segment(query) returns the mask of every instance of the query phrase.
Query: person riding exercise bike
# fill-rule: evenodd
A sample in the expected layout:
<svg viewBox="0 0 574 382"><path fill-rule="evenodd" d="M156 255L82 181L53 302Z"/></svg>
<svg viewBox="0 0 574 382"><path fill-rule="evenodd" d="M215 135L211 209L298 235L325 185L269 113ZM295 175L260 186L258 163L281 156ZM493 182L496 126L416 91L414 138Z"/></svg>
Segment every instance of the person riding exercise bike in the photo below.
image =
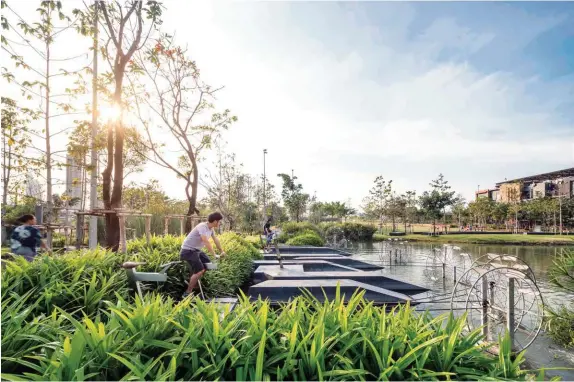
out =
<svg viewBox="0 0 574 382"><path fill-rule="evenodd" d="M220 257L215 252L209 240L211 237L222 256L226 256L215 233L215 229L218 228L223 217L220 212L214 212L208 216L207 222L199 223L187 236L183 243L179 258L187 262L191 271L191 275L188 286L182 297L184 298L192 294L200 279L207 269L206 264L211 263L211 260L202 249L206 247L209 252L216 258Z"/></svg>

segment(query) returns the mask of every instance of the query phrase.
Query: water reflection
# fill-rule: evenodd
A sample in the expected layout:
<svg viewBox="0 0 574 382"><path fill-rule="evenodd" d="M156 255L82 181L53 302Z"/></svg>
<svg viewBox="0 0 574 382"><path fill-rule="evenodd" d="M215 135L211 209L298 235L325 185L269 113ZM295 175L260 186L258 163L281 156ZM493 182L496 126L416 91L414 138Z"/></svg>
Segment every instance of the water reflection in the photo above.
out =
<svg viewBox="0 0 574 382"><path fill-rule="evenodd" d="M462 265L460 256L447 256L446 278L442 279L442 267L430 267L429 265L438 265L431 260L438 256L444 256L444 248L442 244L420 243L401 243L395 242L391 245L387 242L381 243L354 243L347 251L353 253L356 258L371 262L375 262L384 266L383 274L391 275L419 285L433 289L434 295L450 293L454 286L454 265L457 265L457 277L460 278L465 270L471 265L464 261ZM454 251L459 255L464 252L469 255L469 263L489 253L510 255L518 257L528 264L534 273L539 288L546 304L565 303L571 303L574 299L574 294L561 291L548 282L548 269L552 264L555 257L565 247L537 246L521 246L470 244L455 244L459 247Z"/></svg>

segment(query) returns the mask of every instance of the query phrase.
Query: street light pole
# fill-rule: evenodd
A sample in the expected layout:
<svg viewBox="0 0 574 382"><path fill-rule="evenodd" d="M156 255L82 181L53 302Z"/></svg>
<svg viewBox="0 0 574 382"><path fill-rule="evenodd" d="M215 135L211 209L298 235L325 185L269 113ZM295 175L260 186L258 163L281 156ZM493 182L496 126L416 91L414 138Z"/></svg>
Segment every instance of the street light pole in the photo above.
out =
<svg viewBox="0 0 574 382"><path fill-rule="evenodd" d="M263 149L263 206L264 204L263 211L263 215L265 221L267 217L266 200L266 159L267 149Z"/></svg>
<svg viewBox="0 0 574 382"><path fill-rule="evenodd" d="M561 187L564 181L562 179L559 183L558 191L559 205L559 232L561 236L563 233L563 227L562 208L562 187Z"/></svg>
<svg viewBox="0 0 574 382"><path fill-rule="evenodd" d="M93 69L93 90L92 113L91 136L90 144L91 156L90 167L91 165L90 182L90 208L92 211L97 208L97 194L98 158L96 144L98 117L98 109L97 105L98 97L97 83L98 79L98 1L95 1L94 8L94 37L93 44L94 48ZM97 247L97 216L90 216L89 225L89 248L92 249Z"/></svg>

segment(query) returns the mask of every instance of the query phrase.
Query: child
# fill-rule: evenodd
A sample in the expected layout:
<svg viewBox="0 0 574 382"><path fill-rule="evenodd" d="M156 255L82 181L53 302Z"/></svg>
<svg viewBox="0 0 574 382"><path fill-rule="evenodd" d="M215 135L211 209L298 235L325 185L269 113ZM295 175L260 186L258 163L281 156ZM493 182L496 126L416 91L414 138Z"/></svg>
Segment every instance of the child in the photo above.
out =
<svg viewBox="0 0 574 382"><path fill-rule="evenodd" d="M48 249L42 238L40 231L33 226L36 225L36 219L34 215L29 214L21 216L18 221L22 224L14 229L11 235L11 249L12 253L23 256L27 261L31 262L37 255L36 248L39 244L44 249Z"/></svg>

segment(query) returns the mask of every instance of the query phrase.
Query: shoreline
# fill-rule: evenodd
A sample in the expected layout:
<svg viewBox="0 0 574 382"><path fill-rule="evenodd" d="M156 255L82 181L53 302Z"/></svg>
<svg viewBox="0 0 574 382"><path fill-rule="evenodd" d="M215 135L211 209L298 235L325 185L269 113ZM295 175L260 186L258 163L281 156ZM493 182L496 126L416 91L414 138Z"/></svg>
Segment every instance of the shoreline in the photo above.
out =
<svg viewBox="0 0 574 382"><path fill-rule="evenodd" d="M465 235L461 234L453 235L445 234L437 236L432 236L417 234L409 234L402 236L391 236L387 234L375 234L372 241L375 242L385 241L389 239L398 239L400 242L405 240L415 242L438 243L477 244L506 245L535 246L574 246L574 235L563 236L557 235L541 235L531 236L519 234L504 234L506 235L495 234Z"/></svg>

